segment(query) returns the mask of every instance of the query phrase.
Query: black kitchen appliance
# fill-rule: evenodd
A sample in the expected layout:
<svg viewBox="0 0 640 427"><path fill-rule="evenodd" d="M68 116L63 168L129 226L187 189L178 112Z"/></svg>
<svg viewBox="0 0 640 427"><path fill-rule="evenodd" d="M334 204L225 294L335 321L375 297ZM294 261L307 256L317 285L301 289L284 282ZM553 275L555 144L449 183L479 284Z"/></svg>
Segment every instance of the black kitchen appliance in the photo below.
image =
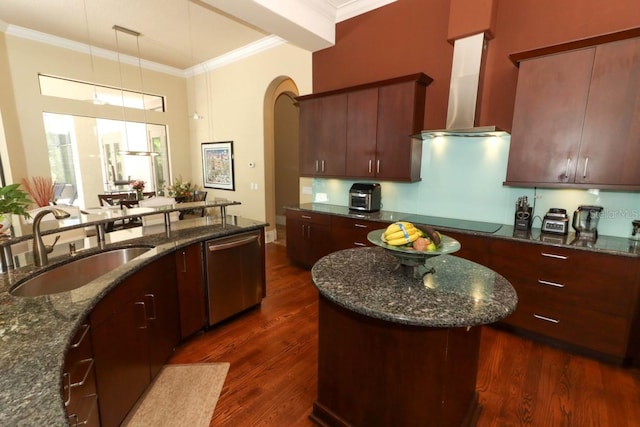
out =
<svg viewBox="0 0 640 427"><path fill-rule="evenodd" d="M381 206L381 189L380 184L374 183L354 183L351 187L349 193L349 209L366 212L376 212L380 210Z"/></svg>
<svg viewBox="0 0 640 427"><path fill-rule="evenodd" d="M597 228L603 207L599 206L581 205L577 209L573 214L572 227L575 229L577 238L588 240L597 240Z"/></svg>
<svg viewBox="0 0 640 427"><path fill-rule="evenodd" d="M557 208L550 208L546 215L544 216L542 224L541 231L547 233L567 235L569 228L569 222L567 213L565 209Z"/></svg>
<svg viewBox="0 0 640 427"><path fill-rule="evenodd" d="M533 213L533 207L529 206L527 196L522 196L524 197L519 197L516 203L514 223L514 228L517 230L529 230L531 229Z"/></svg>

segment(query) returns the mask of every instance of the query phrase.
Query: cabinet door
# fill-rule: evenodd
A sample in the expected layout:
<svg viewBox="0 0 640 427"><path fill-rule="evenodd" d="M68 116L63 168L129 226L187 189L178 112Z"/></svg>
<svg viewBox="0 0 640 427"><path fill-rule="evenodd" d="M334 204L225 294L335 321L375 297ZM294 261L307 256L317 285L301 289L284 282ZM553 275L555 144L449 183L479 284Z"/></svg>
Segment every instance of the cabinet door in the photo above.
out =
<svg viewBox="0 0 640 427"><path fill-rule="evenodd" d="M378 88L373 88L353 92L348 94L346 170L346 176L360 178L376 177L376 164L377 157L376 153L378 102Z"/></svg>
<svg viewBox="0 0 640 427"><path fill-rule="evenodd" d="M306 267L310 267L322 257L331 252L331 216L307 212L295 211L288 210L286 216L287 255L290 260Z"/></svg>
<svg viewBox="0 0 640 427"><path fill-rule="evenodd" d="M203 252L201 242L187 247L177 251L175 256L179 306L180 306L180 314L181 336L183 339L204 328L206 324L206 305L205 286L203 264Z"/></svg>
<svg viewBox="0 0 640 427"><path fill-rule="evenodd" d="M601 45L596 48L595 60L592 75L581 146L576 181L582 183L632 185L640 185L640 169L638 165L640 158L640 37Z"/></svg>
<svg viewBox="0 0 640 427"><path fill-rule="evenodd" d="M92 324L92 334L100 412L101 427L119 426L132 407L145 390L151 381L147 351L147 341L148 337L145 304L143 299L135 299L130 301L123 302L120 308L100 324Z"/></svg>
<svg viewBox="0 0 640 427"><path fill-rule="evenodd" d="M338 94L300 101L300 174L304 176L344 176L345 171L346 130L347 116L347 94Z"/></svg>
<svg viewBox="0 0 640 427"><path fill-rule="evenodd" d="M580 50L521 61L518 79L506 181L510 183L526 182L531 183L566 183L574 181L577 161L583 125L595 48Z"/></svg>
<svg viewBox="0 0 640 427"><path fill-rule="evenodd" d="M426 87L414 81L409 81L380 87L378 91L378 108L376 158L376 178L402 181L419 181L422 150L422 141L410 137L422 130L423 122L425 94Z"/></svg>
<svg viewBox="0 0 640 427"><path fill-rule="evenodd" d="M146 268L140 271L146 272L143 277L148 281L147 290L144 296L146 311L149 337L148 342L148 362L152 379L157 375L164 364L180 341L180 324L178 300L178 296L175 278L176 277L175 266L171 257L168 256L153 264L153 271Z"/></svg>

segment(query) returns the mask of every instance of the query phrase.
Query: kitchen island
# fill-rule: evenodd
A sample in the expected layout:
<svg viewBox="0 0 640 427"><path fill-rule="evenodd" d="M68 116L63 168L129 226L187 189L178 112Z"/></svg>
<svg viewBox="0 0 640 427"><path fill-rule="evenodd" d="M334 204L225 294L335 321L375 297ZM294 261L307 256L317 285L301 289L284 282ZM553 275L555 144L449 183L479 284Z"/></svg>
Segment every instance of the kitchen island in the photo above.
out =
<svg viewBox="0 0 640 427"><path fill-rule="evenodd" d="M398 260L381 247L341 250L322 258L312 269L312 279L320 294L319 329L318 395L310 418L322 425L351 426L393 425L398 426L461 426L474 425L480 409L475 388L481 326L498 321L514 311L517 303L515 290L504 277L481 265L448 254L426 259L425 267L434 271L419 279L398 269Z"/></svg>
<svg viewBox="0 0 640 427"><path fill-rule="evenodd" d="M125 264L94 280L78 290L37 297L13 297L9 292L14 285L37 270L21 255L16 257L22 267L4 272L0 275L0 382L0 425L40 425L57 426L68 425L63 398L63 368L75 336L83 330L83 324L101 302L121 289L120 285L143 272L161 271L154 266L160 261L166 266L173 265L173 254L182 249L206 240L215 239L264 228L266 223L230 216L224 218L206 217L190 219L173 223L169 234L164 225L134 228L106 234L104 243L97 245L94 239L84 239L85 247L77 246L78 252L73 258L67 253L50 255L48 269L77 257L121 247L144 246L149 250ZM162 277L153 284L165 288L176 286L175 275Z"/></svg>

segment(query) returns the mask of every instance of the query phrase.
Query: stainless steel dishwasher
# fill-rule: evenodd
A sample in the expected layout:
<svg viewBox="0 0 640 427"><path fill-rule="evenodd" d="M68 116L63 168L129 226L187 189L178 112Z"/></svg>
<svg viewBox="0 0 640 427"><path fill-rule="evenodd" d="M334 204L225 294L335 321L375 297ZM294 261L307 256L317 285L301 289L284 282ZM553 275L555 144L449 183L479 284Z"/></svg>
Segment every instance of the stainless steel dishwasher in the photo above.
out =
<svg viewBox="0 0 640 427"><path fill-rule="evenodd" d="M223 238L212 240L206 242L206 263L208 298L209 326L217 323L260 303L266 292L264 230L262 229Z"/></svg>

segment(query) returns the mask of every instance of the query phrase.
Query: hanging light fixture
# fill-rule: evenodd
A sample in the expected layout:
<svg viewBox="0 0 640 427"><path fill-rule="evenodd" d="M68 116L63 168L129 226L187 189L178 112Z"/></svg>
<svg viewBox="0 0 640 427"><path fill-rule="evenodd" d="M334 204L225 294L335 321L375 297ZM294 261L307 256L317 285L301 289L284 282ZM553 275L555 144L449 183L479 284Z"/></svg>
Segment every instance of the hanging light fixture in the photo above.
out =
<svg viewBox="0 0 640 427"><path fill-rule="evenodd" d="M95 82L95 73L94 60L92 52L92 45L90 33L90 28L89 24L87 8L86 4L86 0L84 0L83 3L87 34L87 38L89 49L91 68L91 72L93 91L93 95L91 100L88 100L96 105L103 105L107 103L100 98L97 92L97 88Z"/></svg>
<svg viewBox="0 0 640 427"><path fill-rule="evenodd" d="M142 107L144 115L145 137L145 142L148 146L146 107L144 97L144 88L139 41L141 33L127 28L116 25L112 27L114 29L116 40L117 56L119 68L121 91L121 99L123 114L123 120L125 127L125 136L127 143L127 150L120 150L118 154L132 156L156 156L160 154L153 151L129 150L129 140L128 129L126 121L125 105L124 88L120 56L120 51L118 33L121 32L136 37L137 55L138 67L139 71L141 88L140 90L142 98Z"/></svg>
<svg viewBox="0 0 640 427"><path fill-rule="evenodd" d="M189 0L186 1L187 5L188 21L187 19L188 25L188 32L190 47L190 52L192 64L194 59L193 48L193 44L191 28L191 16L190 9L191 9ZM196 108L193 114L188 117L194 120L201 120L205 118L198 113ZM196 74L194 71L193 78L193 95L194 105L196 102L196 93L195 86L196 78Z"/></svg>

